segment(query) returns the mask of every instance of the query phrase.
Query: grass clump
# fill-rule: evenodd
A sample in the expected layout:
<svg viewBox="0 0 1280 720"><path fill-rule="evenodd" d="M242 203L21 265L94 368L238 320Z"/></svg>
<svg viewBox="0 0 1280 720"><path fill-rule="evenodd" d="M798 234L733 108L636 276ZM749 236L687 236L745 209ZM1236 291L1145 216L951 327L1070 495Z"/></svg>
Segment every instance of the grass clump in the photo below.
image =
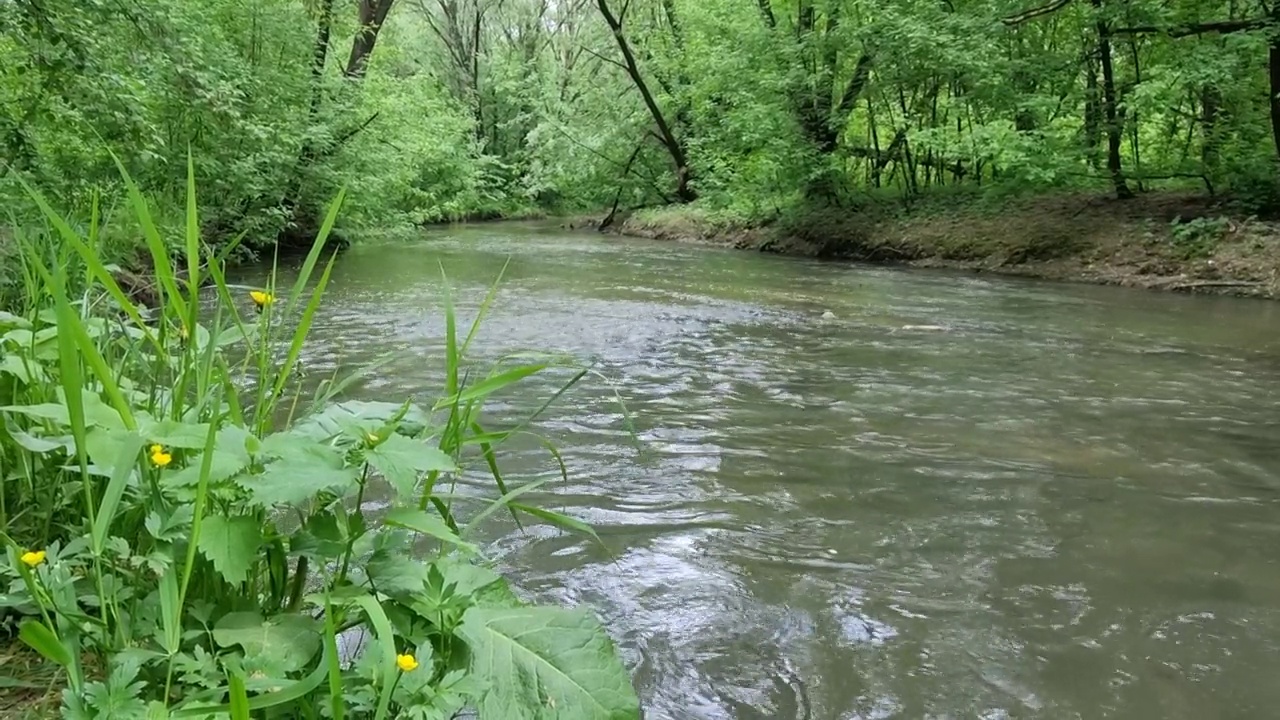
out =
<svg viewBox="0 0 1280 720"><path fill-rule="evenodd" d="M35 188L27 189L48 220L50 232L18 233L25 301L20 312L0 314L0 463L0 523L5 528L0 569L9 589L0 599L3 624L43 660L44 686L64 688L51 707L67 718L265 717L450 719L468 707L484 718L639 718L639 703L609 638L589 612L527 605L484 563L472 537L477 524L496 511L524 513L578 532L592 532L577 520L519 501L544 480L511 488L499 468L503 442L526 429L533 416L507 428L487 427L481 417L487 398L551 367L551 362L523 360L478 372L467 366L467 349L494 294L463 337L446 294L446 384L439 400L426 404L334 402L341 381L304 398L294 369L334 265L328 238L344 198L336 197L294 283L242 289L228 284L222 269L231 245L213 255L201 240L191 161L182 251L174 257L152 219L149 204L121 166L132 209L157 274L158 310L136 306L101 259L97 205L83 233L54 211ZM472 463L488 470L497 496L464 520L454 509L453 480ZM376 484L390 503L372 518L362 500Z"/></svg>

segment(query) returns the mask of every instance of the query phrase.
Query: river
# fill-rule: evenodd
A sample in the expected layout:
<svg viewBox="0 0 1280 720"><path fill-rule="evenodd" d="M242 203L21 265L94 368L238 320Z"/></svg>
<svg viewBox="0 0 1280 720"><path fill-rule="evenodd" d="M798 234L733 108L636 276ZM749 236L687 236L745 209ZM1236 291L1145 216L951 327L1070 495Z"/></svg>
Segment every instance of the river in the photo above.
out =
<svg viewBox="0 0 1280 720"><path fill-rule="evenodd" d="M575 388L536 428L562 449L571 477L548 485L535 501L593 523L605 546L537 524L519 530L508 518L488 527L487 550L527 597L595 608L622 650L651 720L919 718L1263 718L1280 709L1280 428L1275 392L1280 386L1280 304L787 259L727 250L571 233L538 224L498 224L434 230L411 242L360 243L339 259L303 363L316 377L395 351L398 357L349 393L363 399L436 398L442 392L441 264L446 269L467 322L503 263L510 262L497 302L472 351L479 363L525 348L569 353L600 371ZM500 399L490 413L496 424L536 408L564 377L552 374ZM511 480L541 476L554 468L544 450L533 441L512 445L504 461ZM463 490L493 493L478 473Z"/></svg>

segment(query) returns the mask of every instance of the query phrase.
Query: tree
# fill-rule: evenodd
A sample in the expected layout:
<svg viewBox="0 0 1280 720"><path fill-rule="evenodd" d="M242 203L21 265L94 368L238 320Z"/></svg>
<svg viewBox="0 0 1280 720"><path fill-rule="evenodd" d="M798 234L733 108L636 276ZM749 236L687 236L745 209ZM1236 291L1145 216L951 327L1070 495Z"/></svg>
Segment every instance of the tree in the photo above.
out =
<svg viewBox="0 0 1280 720"><path fill-rule="evenodd" d="M623 17L613 13L606 0L597 0L597 5L615 40L625 63L623 67L639 93L657 129L657 137L670 155L675 167L676 183L676 197L682 202L690 202L696 199L697 195L690 184L692 175L684 146L681 140L677 138L663 111L659 106L643 75L623 29Z"/></svg>

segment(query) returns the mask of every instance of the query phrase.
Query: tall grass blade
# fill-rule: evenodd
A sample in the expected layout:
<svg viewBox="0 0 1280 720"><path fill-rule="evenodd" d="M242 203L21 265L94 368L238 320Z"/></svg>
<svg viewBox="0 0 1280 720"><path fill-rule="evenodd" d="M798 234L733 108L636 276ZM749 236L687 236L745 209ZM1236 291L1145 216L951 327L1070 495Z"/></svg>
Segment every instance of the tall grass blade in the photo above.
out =
<svg viewBox="0 0 1280 720"><path fill-rule="evenodd" d="M337 257L336 253L331 256L311 297L300 319L293 336L289 351L278 372L273 390L273 397L279 397L293 370L301 353L301 349L310 330L315 314L319 307Z"/></svg>
<svg viewBox="0 0 1280 720"><path fill-rule="evenodd" d="M190 290L190 302L194 305L198 305L198 290L200 286L200 254L199 250L200 234L197 205L194 163L190 147L188 147L187 168L185 245L188 273L187 283ZM196 310L193 306L191 321L191 326L194 330Z"/></svg>
<svg viewBox="0 0 1280 720"><path fill-rule="evenodd" d="M152 258L153 270L160 285L161 307L165 307L166 297L173 305L179 317L189 317L186 304L176 282L171 258L153 219L146 199L118 157L110 153L121 175L136 216Z"/></svg>
<svg viewBox="0 0 1280 720"><path fill-rule="evenodd" d="M456 395L444 399L435 404L434 409L438 410L458 402L467 402L483 398L521 380L544 370L549 366L545 364L537 364L518 367L490 377L469 387Z"/></svg>
<svg viewBox="0 0 1280 720"><path fill-rule="evenodd" d="M87 362L105 391L112 405L119 414L128 429L133 430L137 427L131 407L116 381L113 373L86 330L80 317L71 307L61 266L56 266L52 273L36 257L34 261L37 270L45 280L53 294L58 325L57 338L61 356L62 383L72 424L73 434L77 432L76 420L84 424L83 390L86 386L81 370L78 353ZM76 433L76 442L83 448L84 437ZM80 431L88 431L82 426Z"/></svg>
<svg viewBox="0 0 1280 720"><path fill-rule="evenodd" d="M373 596L364 595L355 598L355 603L363 609L373 627L382 655L381 659L383 684L379 696L379 701L374 720L384 720L388 717L392 693L395 687L397 674L395 636L394 630L389 619L380 603Z"/></svg>
<svg viewBox="0 0 1280 720"><path fill-rule="evenodd" d="M484 520L499 509L506 507L514 500L519 497L535 490L549 482L551 478L544 478L529 483L507 493L490 503L468 523L463 530L462 535L468 534Z"/></svg>
<svg viewBox="0 0 1280 720"><path fill-rule="evenodd" d="M231 669L228 675L229 697L229 712L231 720L251 720L250 706L242 673L239 669Z"/></svg>
<svg viewBox="0 0 1280 720"><path fill-rule="evenodd" d="M178 571L176 567L168 567L160 579L158 593L161 607L162 645L167 654L172 657L179 651L182 627L181 622L181 612L179 606Z"/></svg>
<svg viewBox="0 0 1280 720"><path fill-rule="evenodd" d="M308 282L320 257L335 223L339 212L345 201L346 191L343 187L331 203L322 225L305 260L292 289L286 308L286 315L291 314Z"/></svg>
<svg viewBox="0 0 1280 720"><path fill-rule="evenodd" d="M210 477L219 423L216 417L210 420L204 448L201 457L201 467L194 500L192 526L179 591L178 611L185 605L187 593L194 568L201 529L208 501Z"/></svg>
<svg viewBox="0 0 1280 720"><path fill-rule="evenodd" d="M518 503L510 503L510 509L525 513L546 521L558 527L585 535L593 539L598 543L603 544L596 532L590 525L564 514L554 511Z"/></svg>
<svg viewBox="0 0 1280 720"><path fill-rule="evenodd" d="M456 334L456 319L452 296L444 269L441 264L442 289L446 326L446 382L445 395L450 398L455 398L459 391L458 378L460 359Z"/></svg>
<svg viewBox="0 0 1280 720"><path fill-rule="evenodd" d="M131 434L122 441L106 490L101 500L91 533L91 546L95 555L101 555L111 526L133 470L139 453L143 445L143 439L135 434Z"/></svg>
<svg viewBox="0 0 1280 720"><path fill-rule="evenodd" d="M342 673L336 640L336 629L333 616L334 610L326 596L324 608L324 638L326 663L329 682L331 710L333 720L345 720L345 705Z"/></svg>
<svg viewBox="0 0 1280 720"><path fill-rule="evenodd" d="M17 180L57 231L60 237L78 252L86 264L88 271L93 274L122 309L137 326L143 329L149 339L159 347L158 340L146 325L137 307L121 289L115 279L100 258L96 250L96 237L91 237L91 244L86 244L64 219L55 212L40 192L28 184L19 176L15 176ZM34 288L34 278L28 278L27 288ZM96 235L96 222L91 227L91 232Z"/></svg>
<svg viewBox="0 0 1280 720"><path fill-rule="evenodd" d="M467 336L463 343L459 354L465 357L468 348L477 334L497 295L500 284L512 260L508 257L480 305Z"/></svg>

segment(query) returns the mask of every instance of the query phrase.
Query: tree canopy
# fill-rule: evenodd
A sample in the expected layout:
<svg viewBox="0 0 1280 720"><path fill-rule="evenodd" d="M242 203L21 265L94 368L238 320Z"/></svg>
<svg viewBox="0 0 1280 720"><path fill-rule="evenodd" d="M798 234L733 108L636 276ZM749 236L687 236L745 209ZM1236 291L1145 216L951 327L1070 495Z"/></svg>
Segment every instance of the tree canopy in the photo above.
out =
<svg viewBox="0 0 1280 720"><path fill-rule="evenodd" d="M382 227L449 219L694 202L762 218L799 203L848 204L875 192L911 197L949 187L1107 188L1120 197L1173 184L1271 201L1280 142L1280 4L1256 0L0 0L0 197L14 214L26 213L17 179L33 180L73 208L120 194L114 154L153 197L171 197L179 214L188 148L196 158L210 231L225 237L244 231L254 246L310 232L320 206L340 185L348 188L348 227Z"/></svg>

